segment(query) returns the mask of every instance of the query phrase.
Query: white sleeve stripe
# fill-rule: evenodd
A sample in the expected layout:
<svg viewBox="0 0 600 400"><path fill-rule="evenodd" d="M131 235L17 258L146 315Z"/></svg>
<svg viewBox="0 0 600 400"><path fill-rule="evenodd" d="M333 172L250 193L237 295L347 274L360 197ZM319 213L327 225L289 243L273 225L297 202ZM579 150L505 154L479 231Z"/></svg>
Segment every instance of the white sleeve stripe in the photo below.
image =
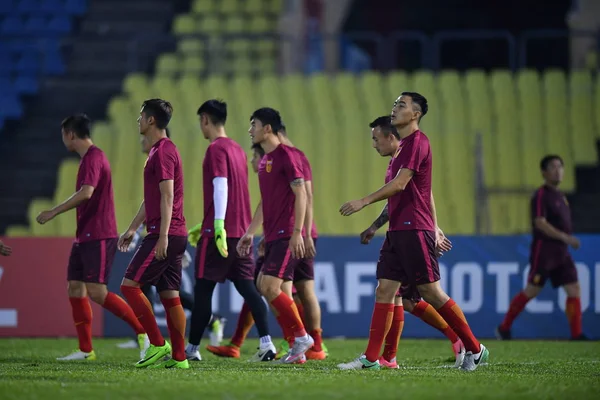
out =
<svg viewBox="0 0 600 400"><path fill-rule="evenodd" d="M215 219L219 219L224 220L226 214L228 199L228 185L227 178L223 177L215 177L213 180L213 197L215 212Z"/></svg>

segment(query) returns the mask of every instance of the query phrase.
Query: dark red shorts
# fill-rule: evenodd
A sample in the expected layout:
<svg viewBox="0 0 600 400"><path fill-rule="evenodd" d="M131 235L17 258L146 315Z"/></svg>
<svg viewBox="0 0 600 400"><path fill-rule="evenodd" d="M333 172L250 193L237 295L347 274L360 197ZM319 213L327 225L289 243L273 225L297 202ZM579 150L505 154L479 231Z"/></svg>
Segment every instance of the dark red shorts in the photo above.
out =
<svg viewBox="0 0 600 400"><path fill-rule="evenodd" d="M377 266L377 279L385 279L407 283L418 286L419 285L435 282L440 279L438 262L435 256L435 235L433 231L408 230L404 231L388 231L380 252L380 255Z"/></svg>
<svg viewBox="0 0 600 400"><path fill-rule="evenodd" d="M255 271L254 276L255 284L261 271L264 263L264 256L259 256L256 261Z"/></svg>
<svg viewBox="0 0 600 400"><path fill-rule="evenodd" d="M86 242L74 243L71 252L68 263L67 280L72 281L107 284L117 248L118 238L112 238L110 239L97 240Z"/></svg>
<svg viewBox="0 0 600 400"><path fill-rule="evenodd" d="M187 237L169 235L168 239L167 258L163 260L157 260L155 257L155 250L159 235L155 234L150 234L145 237L132 259L125 273L125 278L129 279L141 284L150 284L155 286L158 292L169 290L180 290L182 275L182 259L187 246Z"/></svg>
<svg viewBox="0 0 600 400"><path fill-rule="evenodd" d="M294 265L289 248L289 239L280 239L266 243L264 260L261 271L263 275L265 275L277 277L286 281L294 279Z"/></svg>
<svg viewBox="0 0 600 400"><path fill-rule="evenodd" d="M397 293L397 296L409 300L413 302L418 303L422 298L416 286L411 284L405 284L403 283Z"/></svg>
<svg viewBox="0 0 600 400"><path fill-rule="evenodd" d="M530 257L530 270L528 278L528 282L533 285L540 286L544 286L548 278L554 288L577 282L578 278L577 269L568 249L554 244L545 244L538 242L533 247Z"/></svg>
<svg viewBox="0 0 600 400"><path fill-rule="evenodd" d="M222 257L217 248L214 237L207 237L203 236L199 241L197 247L195 260L196 278L222 283L226 280L254 280L255 268L252 253L248 256L244 257L239 256L236 250L239 238L227 238L228 254L227 258Z"/></svg>
<svg viewBox="0 0 600 400"><path fill-rule="evenodd" d="M304 280L314 280L314 258L303 258L301 259L293 259L292 262L294 269L294 282L298 282ZM314 241L316 247L316 238ZM295 293L295 286L294 291Z"/></svg>

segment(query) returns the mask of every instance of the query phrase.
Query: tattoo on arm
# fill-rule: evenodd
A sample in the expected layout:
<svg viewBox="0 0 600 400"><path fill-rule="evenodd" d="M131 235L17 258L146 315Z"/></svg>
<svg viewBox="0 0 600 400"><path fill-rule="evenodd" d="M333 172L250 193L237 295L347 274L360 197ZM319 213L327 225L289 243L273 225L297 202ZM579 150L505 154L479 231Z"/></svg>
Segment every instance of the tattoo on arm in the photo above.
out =
<svg viewBox="0 0 600 400"><path fill-rule="evenodd" d="M298 178L294 180L291 183L292 186L302 186L304 183L304 179L302 178Z"/></svg>
<svg viewBox="0 0 600 400"><path fill-rule="evenodd" d="M377 229L381 228L383 225L389 221L388 205L386 203L386 205L377 219L374 221L373 226Z"/></svg>

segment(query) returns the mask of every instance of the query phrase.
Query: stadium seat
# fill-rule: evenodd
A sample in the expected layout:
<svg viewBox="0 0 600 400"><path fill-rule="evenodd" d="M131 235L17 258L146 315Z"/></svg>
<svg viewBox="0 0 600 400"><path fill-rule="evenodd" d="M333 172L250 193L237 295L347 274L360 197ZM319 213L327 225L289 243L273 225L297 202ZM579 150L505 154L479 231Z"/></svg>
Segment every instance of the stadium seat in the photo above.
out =
<svg viewBox="0 0 600 400"><path fill-rule="evenodd" d="M65 11L69 14L79 16L84 14L87 8L87 0L66 0L65 3Z"/></svg>
<svg viewBox="0 0 600 400"><path fill-rule="evenodd" d="M244 17L238 14L231 13L227 18L224 29L224 33L228 33L233 34L241 33L245 31L245 25L246 21Z"/></svg>
<svg viewBox="0 0 600 400"><path fill-rule="evenodd" d="M36 78L28 75L19 75L16 79L13 85L17 93L22 94L28 95L32 95L37 93L39 88L38 81Z"/></svg>
<svg viewBox="0 0 600 400"><path fill-rule="evenodd" d="M17 6L16 10L21 14L27 14L34 13L39 10L40 4L40 2L36 0L20 0L17 2Z"/></svg>
<svg viewBox="0 0 600 400"><path fill-rule="evenodd" d="M6 236L11 237L28 237L32 235L31 231L28 226L16 225L12 225L7 228L6 232Z"/></svg>
<svg viewBox="0 0 600 400"><path fill-rule="evenodd" d="M71 21L68 17L61 15L52 18L49 22L47 28L50 33L57 34L66 34L72 30Z"/></svg>
<svg viewBox="0 0 600 400"><path fill-rule="evenodd" d="M243 11L248 14L258 14L264 11L265 9L265 3L261 0L247 0L243 2Z"/></svg>
<svg viewBox="0 0 600 400"><path fill-rule="evenodd" d="M177 49L180 54L186 56L202 56L205 48L204 43L202 40L191 38L186 39L180 39L178 42Z"/></svg>
<svg viewBox="0 0 600 400"><path fill-rule="evenodd" d="M192 4L192 12L199 14L203 14L211 12L215 10L215 2L212 0L194 0Z"/></svg>
<svg viewBox="0 0 600 400"><path fill-rule="evenodd" d="M569 103L570 129L570 136L574 159L575 163L579 165L595 165L598 161L598 157L595 144L596 135L593 118L593 114L599 111L594 112L593 89L591 73L588 71L572 71L570 75L569 84L569 96L571 100Z"/></svg>
<svg viewBox="0 0 600 400"><path fill-rule="evenodd" d="M73 194L79 166L79 159L67 159L62 162L59 168L57 183L57 188L54 195L54 199L53 203L57 204L67 199ZM57 220L60 222L56 232L59 236L74 236L76 229L76 218L74 213L66 213L57 217Z"/></svg>
<svg viewBox="0 0 600 400"><path fill-rule="evenodd" d="M237 11L240 4L237 0L221 0L217 2L217 11L218 11L224 14L229 14L233 13Z"/></svg>
<svg viewBox="0 0 600 400"><path fill-rule="evenodd" d="M187 34L192 34L196 32L196 21L194 17L190 15L180 15L175 18L173 26L173 32L180 35Z"/></svg>
<svg viewBox="0 0 600 400"><path fill-rule="evenodd" d="M3 15L9 14L12 11L14 7L14 1L16 0L2 0L4 1L0 1L0 16Z"/></svg>
<svg viewBox="0 0 600 400"><path fill-rule="evenodd" d="M5 118L9 119L20 119L23 115L23 109L18 97L15 92L4 92L2 96L0 96L0 112Z"/></svg>
<svg viewBox="0 0 600 400"><path fill-rule="evenodd" d="M21 34L24 30L25 27L23 21L19 16L11 15L4 19L0 27L0 33L4 36L8 36Z"/></svg>
<svg viewBox="0 0 600 400"><path fill-rule="evenodd" d="M258 15L251 18L248 29L249 32L257 34L266 33L274 30L275 26L275 22L271 21L262 15Z"/></svg>
<svg viewBox="0 0 600 400"><path fill-rule="evenodd" d="M176 53L165 53L158 57L156 68L156 73L160 75L171 75L177 73L180 69L180 61Z"/></svg>
<svg viewBox="0 0 600 400"><path fill-rule="evenodd" d="M34 199L29 206L28 213L29 225L33 236L57 236L58 234L60 222L58 219L53 220L43 225L38 224L36 221L37 216L43 211L51 209L54 204L50 200L44 199Z"/></svg>
<svg viewBox="0 0 600 400"><path fill-rule="evenodd" d="M197 32L210 35L213 35L221 32L223 25L220 20L216 16L212 15L205 15L197 21L196 30Z"/></svg>
<svg viewBox="0 0 600 400"><path fill-rule="evenodd" d="M61 0L41 0L39 6L38 10L46 14L57 15L64 12L64 2Z"/></svg>

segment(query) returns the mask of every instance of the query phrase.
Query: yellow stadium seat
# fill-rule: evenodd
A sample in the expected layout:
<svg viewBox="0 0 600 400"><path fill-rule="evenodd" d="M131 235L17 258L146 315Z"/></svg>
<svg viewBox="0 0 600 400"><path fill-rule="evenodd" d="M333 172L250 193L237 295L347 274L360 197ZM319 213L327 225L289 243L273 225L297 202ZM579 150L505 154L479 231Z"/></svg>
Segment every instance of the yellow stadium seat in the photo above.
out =
<svg viewBox="0 0 600 400"><path fill-rule="evenodd" d="M31 230L33 236L57 236L58 234L60 222L57 218L42 225L38 224L36 220L37 216L43 211L51 209L54 206L51 200L43 199L39 199L35 198L30 204L28 210L28 217Z"/></svg>
<svg viewBox="0 0 600 400"><path fill-rule="evenodd" d="M577 164L590 165L595 165L598 160L595 143L596 139L595 128L593 122L593 89L591 73L588 71L573 71L570 76L569 83L570 126L569 133L573 150L574 160Z"/></svg>
<svg viewBox="0 0 600 400"><path fill-rule="evenodd" d="M26 226L16 225L12 225L7 228L6 232L6 236L9 237L27 237L32 236L31 230Z"/></svg>
<svg viewBox="0 0 600 400"><path fill-rule="evenodd" d="M245 32L246 21L244 17L238 14L233 13L228 16L226 20L225 25L223 32L232 34Z"/></svg>
<svg viewBox="0 0 600 400"><path fill-rule="evenodd" d="M222 24L219 18L214 15L206 15L198 20L196 27L197 32L205 34L216 34L221 32Z"/></svg>
<svg viewBox="0 0 600 400"><path fill-rule="evenodd" d="M224 14L228 14L235 13L239 8L242 4L237 0L220 0L217 2L218 6L218 11Z"/></svg>
<svg viewBox="0 0 600 400"><path fill-rule="evenodd" d="M156 73L160 75L172 75L179 72L180 66L181 61L176 53L165 53L158 57L156 68Z"/></svg>
<svg viewBox="0 0 600 400"><path fill-rule="evenodd" d="M262 15L257 15L252 17L249 24L248 29L249 32L258 34L273 31L276 26L276 22L271 21Z"/></svg>
<svg viewBox="0 0 600 400"><path fill-rule="evenodd" d="M215 11L216 9L215 5L216 1L217 0L194 0L191 8L193 13L202 14Z"/></svg>
<svg viewBox="0 0 600 400"><path fill-rule="evenodd" d="M125 77L123 84L123 90L126 94L130 95L139 91L143 89L148 83L146 75L139 73L131 73Z"/></svg>
<svg viewBox="0 0 600 400"><path fill-rule="evenodd" d="M200 56L187 56L183 58L182 72L187 73L191 73L199 75L206 69L205 62L205 58Z"/></svg>
<svg viewBox="0 0 600 400"><path fill-rule="evenodd" d="M179 39L177 45L177 49L179 53L185 56L203 56L205 48L204 41L198 39L190 38Z"/></svg>
<svg viewBox="0 0 600 400"><path fill-rule="evenodd" d="M265 5L264 1L260 0L245 0L243 3L243 11L246 13L250 14L254 14L259 13L265 10Z"/></svg>
<svg viewBox="0 0 600 400"><path fill-rule="evenodd" d="M283 1L285 0L266 0L267 8L268 11L272 13L278 14L279 13L283 10Z"/></svg>
<svg viewBox="0 0 600 400"><path fill-rule="evenodd" d="M180 15L175 18L173 25L173 33L178 35L193 34L196 30L196 21L194 16L185 14L184 15Z"/></svg>
<svg viewBox="0 0 600 400"><path fill-rule="evenodd" d="M264 39L260 40L254 41L254 52L261 56L270 55L275 55L277 51L277 44L274 40Z"/></svg>

